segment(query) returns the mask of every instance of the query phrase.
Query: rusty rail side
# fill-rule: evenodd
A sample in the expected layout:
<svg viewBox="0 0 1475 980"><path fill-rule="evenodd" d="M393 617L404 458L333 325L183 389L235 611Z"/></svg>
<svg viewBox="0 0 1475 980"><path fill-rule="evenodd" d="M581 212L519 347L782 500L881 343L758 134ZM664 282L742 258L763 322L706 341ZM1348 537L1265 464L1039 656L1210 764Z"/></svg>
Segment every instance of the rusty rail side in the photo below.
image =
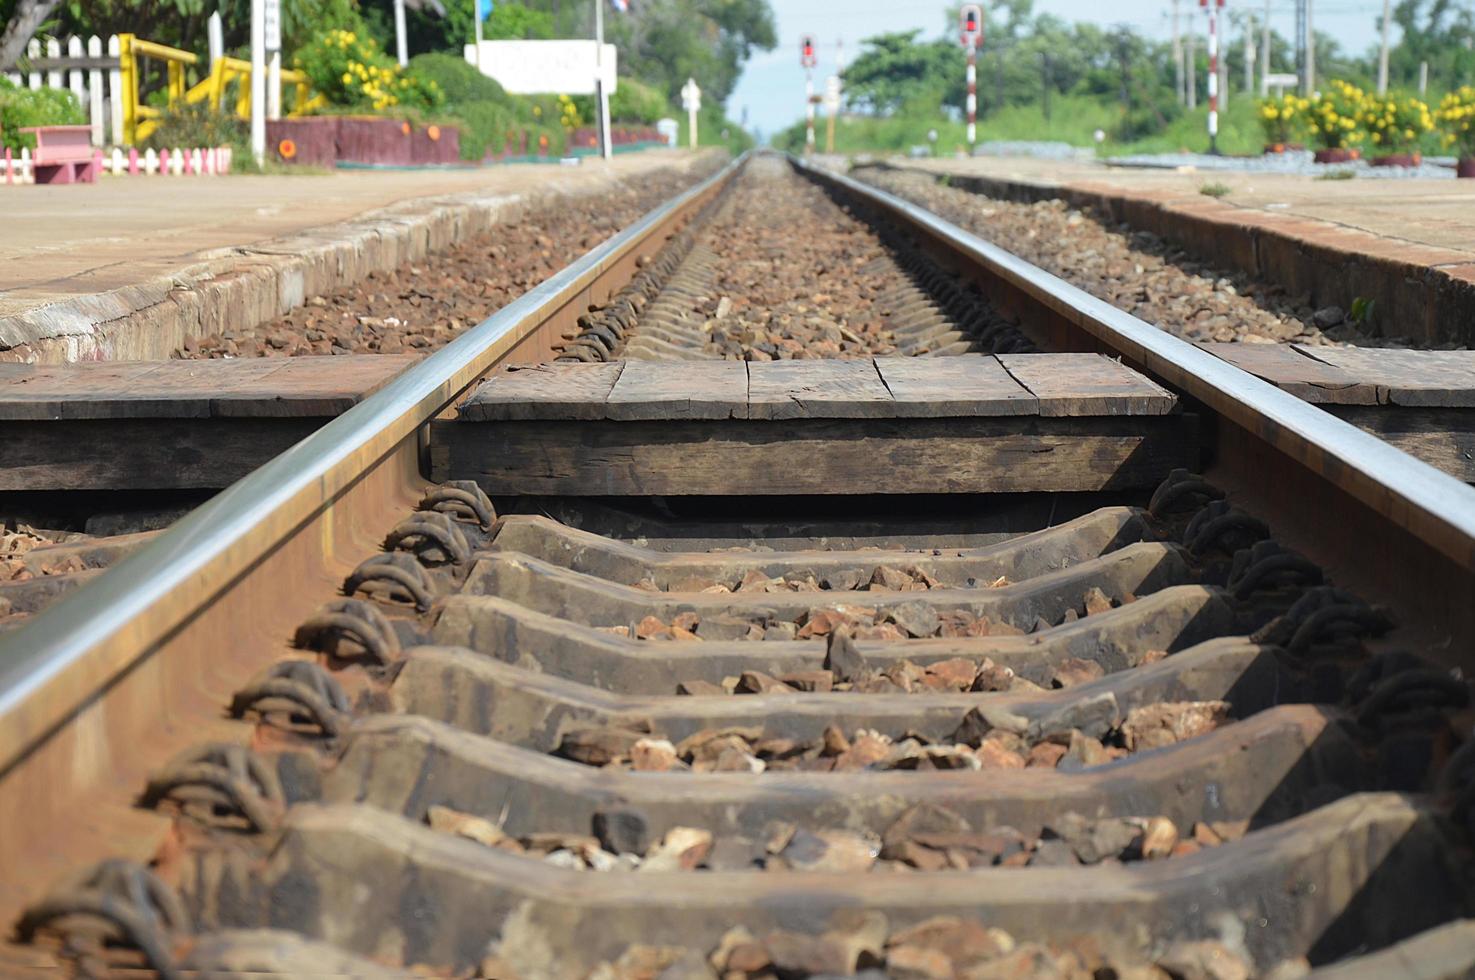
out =
<svg viewBox="0 0 1475 980"><path fill-rule="evenodd" d="M146 857L165 829L163 821L128 807L129 791L170 752L226 727L218 712L223 695L288 646L288 629L338 588L353 564L379 550L383 529L413 504L426 482L421 473L428 422L498 363L539 360L589 306L606 300L632 277L641 256L651 254L732 177L741 160L662 206L388 383L383 389L200 507L150 544L19 629L0 637L0 825L7 829L0 847L0 919L11 921L19 903L39 892L61 872L112 852Z"/></svg>

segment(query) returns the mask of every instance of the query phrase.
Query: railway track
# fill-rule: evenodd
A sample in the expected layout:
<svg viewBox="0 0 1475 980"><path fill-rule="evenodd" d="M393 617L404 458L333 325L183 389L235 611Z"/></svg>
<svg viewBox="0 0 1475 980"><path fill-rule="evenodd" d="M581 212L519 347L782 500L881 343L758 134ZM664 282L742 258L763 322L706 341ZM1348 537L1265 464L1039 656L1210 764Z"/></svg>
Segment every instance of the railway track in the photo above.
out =
<svg viewBox="0 0 1475 980"><path fill-rule="evenodd" d="M1454 976L1475 968L1469 872L1469 656L1475 576L1475 491L901 201L810 165L763 156L742 161L647 216L165 531L0 637L1 808L5 971L328 974L561 977L1054 976ZM822 229L784 250L784 214Z"/></svg>

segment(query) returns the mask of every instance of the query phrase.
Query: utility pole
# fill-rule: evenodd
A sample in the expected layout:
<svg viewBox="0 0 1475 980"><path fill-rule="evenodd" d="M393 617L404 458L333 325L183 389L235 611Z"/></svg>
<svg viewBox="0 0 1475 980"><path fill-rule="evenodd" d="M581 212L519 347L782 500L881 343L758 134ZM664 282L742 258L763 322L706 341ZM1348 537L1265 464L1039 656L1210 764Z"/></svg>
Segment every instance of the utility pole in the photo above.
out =
<svg viewBox="0 0 1475 980"><path fill-rule="evenodd" d="M1042 88L1042 107L1044 118L1047 123L1051 120L1050 97L1051 59L1049 52L1041 52Z"/></svg>
<svg viewBox="0 0 1475 980"><path fill-rule="evenodd" d="M1261 44L1261 75L1260 94L1262 98L1268 97L1269 91L1269 84L1271 47L1271 29L1270 24L1271 0L1266 0L1266 6L1262 25Z"/></svg>
<svg viewBox="0 0 1475 980"><path fill-rule="evenodd" d="M1419 78L1418 87L1419 95L1421 99L1425 97L1427 91L1428 73L1428 61L1421 61L1419 69Z"/></svg>
<svg viewBox="0 0 1475 980"><path fill-rule="evenodd" d="M1185 37L1186 55L1187 109L1192 110L1196 108L1197 100L1196 67L1196 35L1191 29Z"/></svg>
<svg viewBox="0 0 1475 980"><path fill-rule="evenodd" d="M1383 0L1383 7L1380 38L1380 47L1377 82L1377 94L1381 96L1386 94L1388 83L1389 43L1390 0Z"/></svg>
<svg viewBox="0 0 1475 980"><path fill-rule="evenodd" d="M1313 0L1305 0L1306 11L1307 47L1307 59L1308 97L1316 93L1316 48L1313 11Z"/></svg>
<svg viewBox="0 0 1475 980"><path fill-rule="evenodd" d="M1116 52L1120 77L1120 96L1123 106L1124 112L1130 112L1130 81L1128 40L1124 32L1116 36Z"/></svg>
<svg viewBox="0 0 1475 980"><path fill-rule="evenodd" d="M1244 74L1244 90L1246 94L1254 93L1255 89L1254 77L1256 56L1255 39L1255 15L1248 11L1242 11Z"/></svg>
<svg viewBox="0 0 1475 980"><path fill-rule="evenodd" d="M604 41L603 18L603 5L606 0L593 0L595 10L596 62L595 92L601 157L605 160L612 159L612 145L610 128L608 90L605 84L602 60Z"/></svg>
<svg viewBox="0 0 1475 980"><path fill-rule="evenodd" d="M1175 98L1180 105L1186 104L1184 85L1185 78L1183 60L1184 53L1180 31L1179 12L1179 0L1172 0L1171 13L1172 34L1171 55L1173 62L1175 86Z"/></svg>
<svg viewBox="0 0 1475 980"><path fill-rule="evenodd" d="M826 153L832 155L835 151L835 135L836 121L840 107L842 88L842 78L844 67L843 39L837 39L836 68L834 74L828 77L826 86L827 120Z"/></svg>
<svg viewBox="0 0 1475 980"><path fill-rule="evenodd" d="M995 63L996 68L995 77L995 83L996 93L993 108L994 113L1000 111L1004 105L1004 47L997 47Z"/></svg>

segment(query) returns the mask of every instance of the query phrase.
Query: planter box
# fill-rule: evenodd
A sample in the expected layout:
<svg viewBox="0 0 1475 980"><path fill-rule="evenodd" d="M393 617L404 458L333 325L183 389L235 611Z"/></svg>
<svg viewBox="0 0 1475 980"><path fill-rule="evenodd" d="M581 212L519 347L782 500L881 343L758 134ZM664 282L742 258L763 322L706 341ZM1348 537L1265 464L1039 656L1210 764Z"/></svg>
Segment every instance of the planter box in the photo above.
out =
<svg viewBox="0 0 1475 980"><path fill-rule="evenodd" d="M337 151L339 160L356 163L405 166L413 163L412 146L412 128L409 123L400 120L358 117L339 117L337 131Z"/></svg>
<svg viewBox="0 0 1475 980"><path fill-rule="evenodd" d="M1475 157L1462 157L1457 161L1456 168L1456 176L1459 178L1475 178Z"/></svg>
<svg viewBox="0 0 1475 980"><path fill-rule="evenodd" d="M1370 158L1369 162L1371 166L1387 167L1391 166L1408 167L1418 166L1422 161L1421 153L1407 153L1405 154L1393 154Z"/></svg>
<svg viewBox="0 0 1475 980"><path fill-rule="evenodd" d="M309 117L296 119L269 120L266 124L267 151L274 159L286 163L315 166L332 167L337 163L337 131L339 120L335 117Z"/></svg>
<svg viewBox="0 0 1475 980"><path fill-rule="evenodd" d="M419 165L429 164L440 165L456 164L460 162L459 131L456 127L431 125L414 129L411 135L411 147L412 163Z"/></svg>
<svg viewBox="0 0 1475 980"><path fill-rule="evenodd" d="M1314 155L1314 162L1324 164L1346 163L1358 159L1360 155L1359 151L1349 148L1339 148L1319 148Z"/></svg>

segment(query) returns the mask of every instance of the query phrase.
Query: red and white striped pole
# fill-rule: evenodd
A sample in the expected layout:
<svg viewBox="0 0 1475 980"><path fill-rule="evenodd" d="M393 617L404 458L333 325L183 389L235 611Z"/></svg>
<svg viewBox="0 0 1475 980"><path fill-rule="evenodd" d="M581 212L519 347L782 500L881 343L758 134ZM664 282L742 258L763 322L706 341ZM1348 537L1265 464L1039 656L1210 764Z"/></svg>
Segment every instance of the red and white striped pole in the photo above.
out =
<svg viewBox="0 0 1475 980"><path fill-rule="evenodd" d="M1207 124L1210 140L1209 153L1216 156L1219 152L1217 146L1218 120L1218 85L1219 81L1218 66L1218 10L1224 6L1224 0L1200 0L1201 6L1205 7L1208 17L1208 41L1207 46L1209 63L1207 85L1209 111Z"/></svg>
<svg viewBox="0 0 1475 980"><path fill-rule="evenodd" d="M805 95L806 111L806 140L805 151L806 155L815 153L815 99L813 89L813 69L817 63L817 52L814 38L812 34L801 35L801 63L806 75Z"/></svg>
<svg viewBox="0 0 1475 980"><path fill-rule="evenodd" d="M966 102L967 127L966 136L970 154L976 142L977 86L976 54L982 38L982 11L978 5L965 5L960 12L960 26L961 38L966 54L966 83L967 87Z"/></svg>

